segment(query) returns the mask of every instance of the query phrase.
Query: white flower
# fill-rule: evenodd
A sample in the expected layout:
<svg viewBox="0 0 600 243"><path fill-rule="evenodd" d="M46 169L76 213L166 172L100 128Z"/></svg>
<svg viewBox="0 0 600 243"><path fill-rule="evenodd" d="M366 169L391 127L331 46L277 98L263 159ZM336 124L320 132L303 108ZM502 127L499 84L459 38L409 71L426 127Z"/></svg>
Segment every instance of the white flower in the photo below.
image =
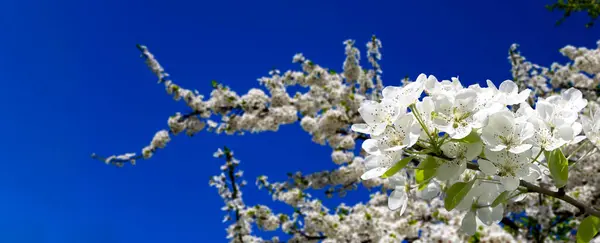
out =
<svg viewBox="0 0 600 243"><path fill-rule="evenodd" d="M379 154L384 151L396 151L414 145L418 140L420 131L420 127L412 115L408 114L400 117L393 123L393 126L389 126L378 136L371 136L374 138L365 140L362 146L364 150L370 154Z"/></svg>
<svg viewBox="0 0 600 243"><path fill-rule="evenodd" d="M426 81L424 85L425 90L427 94L432 95L438 95L453 94L463 89L463 87L458 78L452 78L451 77L452 81L446 80L439 82L438 81L434 76L430 76Z"/></svg>
<svg viewBox="0 0 600 243"><path fill-rule="evenodd" d="M435 76L430 76L428 77L424 74L420 74L416 81L408 83L408 84L402 87L388 86L382 90L383 99L392 101L396 105L402 107L407 107L412 104L416 103L420 97L424 89L425 82L431 80L435 80Z"/></svg>
<svg viewBox="0 0 600 243"><path fill-rule="evenodd" d="M416 103L416 105L415 105L425 127L433 129L434 127L432 117L432 113L435 109L435 105L431 97L424 97L421 101ZM420 137L420 138L424 140L428 138L428 134L424 132L421 132ZM429 135L437 136L434 131L430 131L428 132L433 133ZM414 110L412 113L414 116Z"/></svg>
<svg viewBox="0 0 600 243"><path fill-rule="evenodd" d="M430 183L425 186L425 188L417 190L416 195L419 198L425 200L430 200L440 195L441 191L441 189L440 185L437 181L433 180Z"/></svg>
<svg viewBox="0 0 600 243"><path fill-rule="evenodd" d="M578 115L578 111L567 109L549 102L549 101L540 98L536 103L535 109L539 118L546 122L550 128L564 126L562 125L569 126L577 120Z"/></svg>
<svg viewBox="0 0 600 243"><path fill-rule="evenodd" d="M552 129L546 122L541 119L537 117L533 117L528 120L534 127L534 135L530 139L528 143L532 143L535 147L540 147L547 151L551 151L562 146L567 143L569 139L573 139L575 131L571 126L566 125L556 128Z"/></svg>
<svg viewBox="0 0 600 243"><path fill-rule="evenodd" d="M160 130L162 131L157 132L153 138L151 143L151 147L152 146L156 148L164 148L166 145L170 140L169 134L168 131L164 130Z"/></svg>
<svg viewBox="0 0 600 243"><path fill-rule="evenodd" d="M503 205L501 204L500 204L493 208L489 206L485 207L479 207L476 212L479 219L483 223L488 226L493 225L491 224L498 223L502 219L504 211Z"/></svg>
<svg viewBox="0 0 600 243"><path fill-rule="evenodd" d="M593 144L600 149L600 113L597 106L591 106L589 112L589 116L580 116L582 122L584 134L589 140Z"/></svg>
<svg viewBox="0 0 600 243"><path fill-rule="evenodd" d="M518 86L514 82L510 80L506 80L500 84L498 90L495 85L489 80L487 80L488 87L494 94L492 99L496 102L498 102L504 105L513 105L521 103L526 101L530 94L531 90L527 89L520 92L518 92Z"/></svg>
<svg viewBox="0 0 600 243"><path fill-rule="evenodd" d="M445 161L441 164L437 170L436 174L436 178L443 181L454 179L461 175L465 171L467 162L471 161L477 157L481 153L483 146L481 142L479 142L468 144L458 142L454 142L450 141L452 142L447 142L442 145L441 149L445 155L454 159L450 161Z"/></svg>
<svg viewBox="0 0 600 243"><path fill-rule="evenodd" d="M185 123L180 121L182 117L183 116L179 113L176 113L176 115L169 117L168 121L168 125L171 132L175 135L176 135L181 132L185 129Z"/></svg>
<svg viewBox="0 0 600 243"><path fill-rule="evenodd" d="M144 158L144 159L148 159L152 157L153 153L153 148L150 144L150 146L147 146L142 149L142 154Z"/></svg>
<svg viewBox="0 0 600 243"><path fill-rule="evenodd" d="M367 171L361 176L361 180L367 180L379 177L383 175L388 169L402 158L402 153L399 151L392 151L388 152L384 152L377 155L370 155L365 158L365 167Z"/></svg>
<svg viewBox="0 0 600 243"><path fill-rule="evenodd" d="M528 164L528 173L526 176L522 176L521 179L525 181L533 183L534 182L542 176L542 172L540 168L537 164L531 163L532 164Z"/></svg>
<svg viewBox="0 0 600 243"><path fill-rule="evenodd" d="M524 152L532 147L532 144L526 141L534 135L534 128L532 124L524 121L520 122L517 122L512 111L504 110L493 114L489 118L488 124L482 129L481 139L491 151L498 151L506 149L512 153L520 153Z"/></svg>
<svg viewBox="0 0 600 243"><path fill-rule="evenodd" d="M358 110L361 116L366 123L367 124L356 124L352 125L352 130L357 132L374 135L379 135L385 130L386 126L393 124L396 120L399 115L406 112L406 108L401 108L391 101L383 101L380 103L368 100L363 102Z"/></svg>
<svg viewBox="0 0 600 243"><path fill-rule="evenodd" d="M294 55L293 59L293 63L304 62L306 58L304 57L302 53L298 53Z"/></svg>
<svg viewBox="0 0 600 243"><path fill-rule="evenodd" d="M517 110L515 114L515 118L517 122L523 122L527 121L532 117L537 115L534 109L527 103L524 102L519 104L519 108Z"/></svg>
<svg viewBox="0 0 600 243"><path fill-rule="evenodd" d="M433 121L437 128L442 131L448 133L451 138L456 139L460 139L465 137L471 133L472 129L480 126L481 121L475 119L473 115L476 111L475 100L478 94L473 90L466 89L458 91L455 96L443 95L434 96L435 112L433 115Z"/></svg>
<svg viewBox="0 0 600 243"><path fill-rule="evenodd" d="M505 190L510 191L514 190L518 187L520 179L529 175L528 159L531 155L531 151L525 152L518 154L514 154L507 151L501 151L497 152L486 149L485 152L486 159L479 159L478 162L480 170L488 175L498 175L501 183L505 188Z"/></svg>
<svg viewBox="0 0 600 243"><path fill-rule="evenodd" d="M587 104L587 100L583 98L582 92L574 88L569 88L560 95L554 95L544 99L548 102L558 106L564 110L569 110L575 112L580 112L584 108L585 108Z"/></svg>
<svg viewBox="0 0 600 243"><path fill-rule="evenodd" d="M405 187L406 182L406 178L400 173L398 173L393 176L389 178L391 184L394 189L388 198L388 208L391 210L396 210L400 209L399 213L402 215L407 207L408 199Z"/></svg>

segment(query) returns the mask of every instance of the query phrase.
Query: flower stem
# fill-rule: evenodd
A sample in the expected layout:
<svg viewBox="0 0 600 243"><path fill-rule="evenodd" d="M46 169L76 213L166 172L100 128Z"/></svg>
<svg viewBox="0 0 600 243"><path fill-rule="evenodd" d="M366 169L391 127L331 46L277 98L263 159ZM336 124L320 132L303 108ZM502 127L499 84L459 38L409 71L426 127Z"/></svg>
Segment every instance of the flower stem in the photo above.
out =
<svg viewBox="0 0 600 243"><path fill-rule="evenodd" d="M583 143L572 152L567 158L567 160L571 158L574 155L582 148L587 144L589 140L587 140Z"/></svg>

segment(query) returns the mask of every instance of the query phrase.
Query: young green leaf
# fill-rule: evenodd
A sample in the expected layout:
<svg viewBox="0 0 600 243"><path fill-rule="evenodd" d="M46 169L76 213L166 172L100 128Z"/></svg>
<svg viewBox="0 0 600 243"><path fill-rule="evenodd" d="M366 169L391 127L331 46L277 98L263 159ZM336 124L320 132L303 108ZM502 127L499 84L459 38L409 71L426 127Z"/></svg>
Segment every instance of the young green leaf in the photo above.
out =
<svg viewBox="0 0 600 243"><path fill-rule="evenodd" d="M453 141L465 143L469 144L478 142L480 141L480 137L475 130L472 130L470 134L465 137L461 139L458 139L454 140L453 138Z"/></svg>
<svg viewBox="0 0 600 243"><path fill-rule="evenodd" d="M578 243L589 242L593 239L594 236L598 233L600 226L600 218L593 216L588 216L581 222L577 231L576 237Z"/></svg>
<svg viewBox="0 0 600 243"><path fill-rule="evenodd" d="M412 156L403 159L399 161L393 166L385 172L382 176L382 178L387 178L392 176L405 167L413 158Z"/></svg>
<svg viewBox="0 0 600 243"><path fill-rule="evenodd" d="M471 180L470 182L458 182L452 185L446 192L446 197L444 200L444 205L445 209L449 211L455 208L464 198L471 189L473 187L475 180Z"/></svg>
<svg viewBox="0 0 600 243"><path fill-rule="evenodd" d="M556 187L561 188L565 186L567 182L568 176L568 161L562 152L559 148L549 152L545 150L544 154L547 160L549 169Z"/></svg>
<svg viewBox="0 0 600 243"><path fill-rule="evenodd" d="M422 184L426 184L430 179L434 177L436 173L436 169L435 168L433 169L424 169L426 170L420 169L416 169L415 171L416 183L421 185Z"/></svg>
<svg viewBox="0 0 600 243"><path fill-rule="evenodd" d="M435 169L439 167L439 164L436 158L431 156L427 156L425 160L421 161L417 167L418 169L425 170Z"/></svg>
<svg viewBox="0 0 600 243"><path fill-rule="evenodd" d="M509 197L510 193L509 191L504 191L495 199L491 205L491 207L495 207L501 203L503 203Z"/></svg>

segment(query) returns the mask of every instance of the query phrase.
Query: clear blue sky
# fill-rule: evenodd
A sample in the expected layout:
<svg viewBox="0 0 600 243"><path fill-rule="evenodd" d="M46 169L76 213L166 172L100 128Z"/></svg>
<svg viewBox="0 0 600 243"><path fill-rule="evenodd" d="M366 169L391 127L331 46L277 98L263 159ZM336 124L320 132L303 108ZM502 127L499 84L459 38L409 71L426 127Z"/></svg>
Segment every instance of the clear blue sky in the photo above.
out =
<svg viewBox="0 0 600 243"><path fill-rule="evenodd" d="M496 82L510 78L507 50L512 42L520 43L525 55L536 62L547 65L556 60L564 60L557 50L566 44L594 46L600 29L585 30L586 16L577 15L558 28L553 27L560 14L547 12L543 6L547 1L532 0L460 1L225 1L127 1L123 0L87 1L63 0L52 1L11 0L0 3L0 69L2 84L0 90L3 136L0 152L3 166L0 172L0 242L89 242L145 243L152 242L224 242L225 234L221 210L222 202L214 189L208 186L208 177L217 173L221 162L212 158L212 151L226 144L235 151L250 182L258 175L266 174L275 179L284 179L286 172L299 170L310 172L333 168L329 148L314 144L298 125L283 127L280 132L235 137L203 133L193 138L180 136L151 160L139 162L137 166L118 169L90 159L90 153L107 154L138 151L149 142L155 131L165 128L167 117L178 111L187 111L186 106L169 98L139 57L135 43L147 44L180 85L210 93L210 80L215 79L242 93L257 85L257 79L274 67L284 70L295 66L291 62L292 56L299 51L320 65L340 70L344 59L342 41L355 38L364 54L364 45L373 33L383 40L383 65L385 85L397 85L406 74L413 78L422 72L444 78L459 75L465 83L482 82L489 78ZM270 202L270 196L250 185L245 191L246 203ZM365 193L348 197L349 202L368 200Z"/></svg>

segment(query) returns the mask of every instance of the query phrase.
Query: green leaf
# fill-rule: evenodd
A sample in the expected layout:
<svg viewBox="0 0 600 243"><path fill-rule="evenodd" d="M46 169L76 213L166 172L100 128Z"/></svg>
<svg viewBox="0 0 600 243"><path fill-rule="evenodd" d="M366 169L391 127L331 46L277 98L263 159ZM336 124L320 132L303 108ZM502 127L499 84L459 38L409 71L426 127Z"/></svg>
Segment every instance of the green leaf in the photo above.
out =
<svg viewBox="0 0 600 243"><path fill-rule="evenodd" d="M568 176L568 161L562 152L559 148L549 152L544 150L544 154L548 163L548 166L556 187L561 188L565 186L567 182Z"/></svg>
<svg viewBox="0 0 600 243"><path fill-rule="evenodd" d="M598 232L600 227L600 220L598 217L592 216L588 216L581 222L577 231L576 238L578 243L586 242L590 242L593 238Z"/></svg>
<svg viewBox="0 0 600 243"><path fill-rule="evenodd" d="M501 203L503 203L509 197L510 193L509 191L504 191L495 199L491 205L491 207L495 207Z"/></svg>
<svg viewBox="0 0 600 243"><path fill-rule="evenodd" d="M426 185L429 180L434 177L436 173L436 169L435 168L433 169L428 169L424 170L418 169L415 170L417 184L421 185Z"/></svg>
<svg viewBox="0 0 600 243"><path fill-rule="evenodd" d="M439 166L439 164L436 158L431 156L427 156L427 157L425 160L421 161L417 167L417 169L426 170L437 169Z"/></svg>
<svg viewBox="0 0 600 243"><path fill-rule="evenodd" d="M431 178L433 178L435 175L439 166L438 160L435 157L429 156L427 158L420 163L415 171L416 177L416 181L419 186L418 190L420 190L424 189L429 182Z"/></svg>
<svg viewBox="0 0 600 243"><path fill-rule="evenodd" d="M465 137L461 139L453 139L453 141L470 144L473 143L479 142L480 141L480 137L475 130L472 130L470 134Z"/></svg>
<svg viewBox="0 0 600 243"><path fill-rule="evenodd" d="M415 171L415 175L416 183L419 184L420 184L425 181L425 179L424 170L416 169Z"/></svg>
<svg viewBox="0 0 600 243"><path fill-rule="evenodd" d="M387 178L392 176L405 167L413 158L412 156L403 159L399 161L393 166L385 172L382 176L382 178Z"/></svg>
<svg viewBox="0 0 600 243"><path fill-rule="evenodd" d="M213 80L212 79L211 84L213 88L217 88L218 84L219 83L215 80Z"/></svg>
<svg viewBox="0 0 600 243"><path fill-rule="evenodd" d="M469 182L458 182L452 185L446 192L446 197L444 200L444 205L445 209L449 211L455 208L464 198L471 189L473 187L475 180L473 180Z"/></svg>

